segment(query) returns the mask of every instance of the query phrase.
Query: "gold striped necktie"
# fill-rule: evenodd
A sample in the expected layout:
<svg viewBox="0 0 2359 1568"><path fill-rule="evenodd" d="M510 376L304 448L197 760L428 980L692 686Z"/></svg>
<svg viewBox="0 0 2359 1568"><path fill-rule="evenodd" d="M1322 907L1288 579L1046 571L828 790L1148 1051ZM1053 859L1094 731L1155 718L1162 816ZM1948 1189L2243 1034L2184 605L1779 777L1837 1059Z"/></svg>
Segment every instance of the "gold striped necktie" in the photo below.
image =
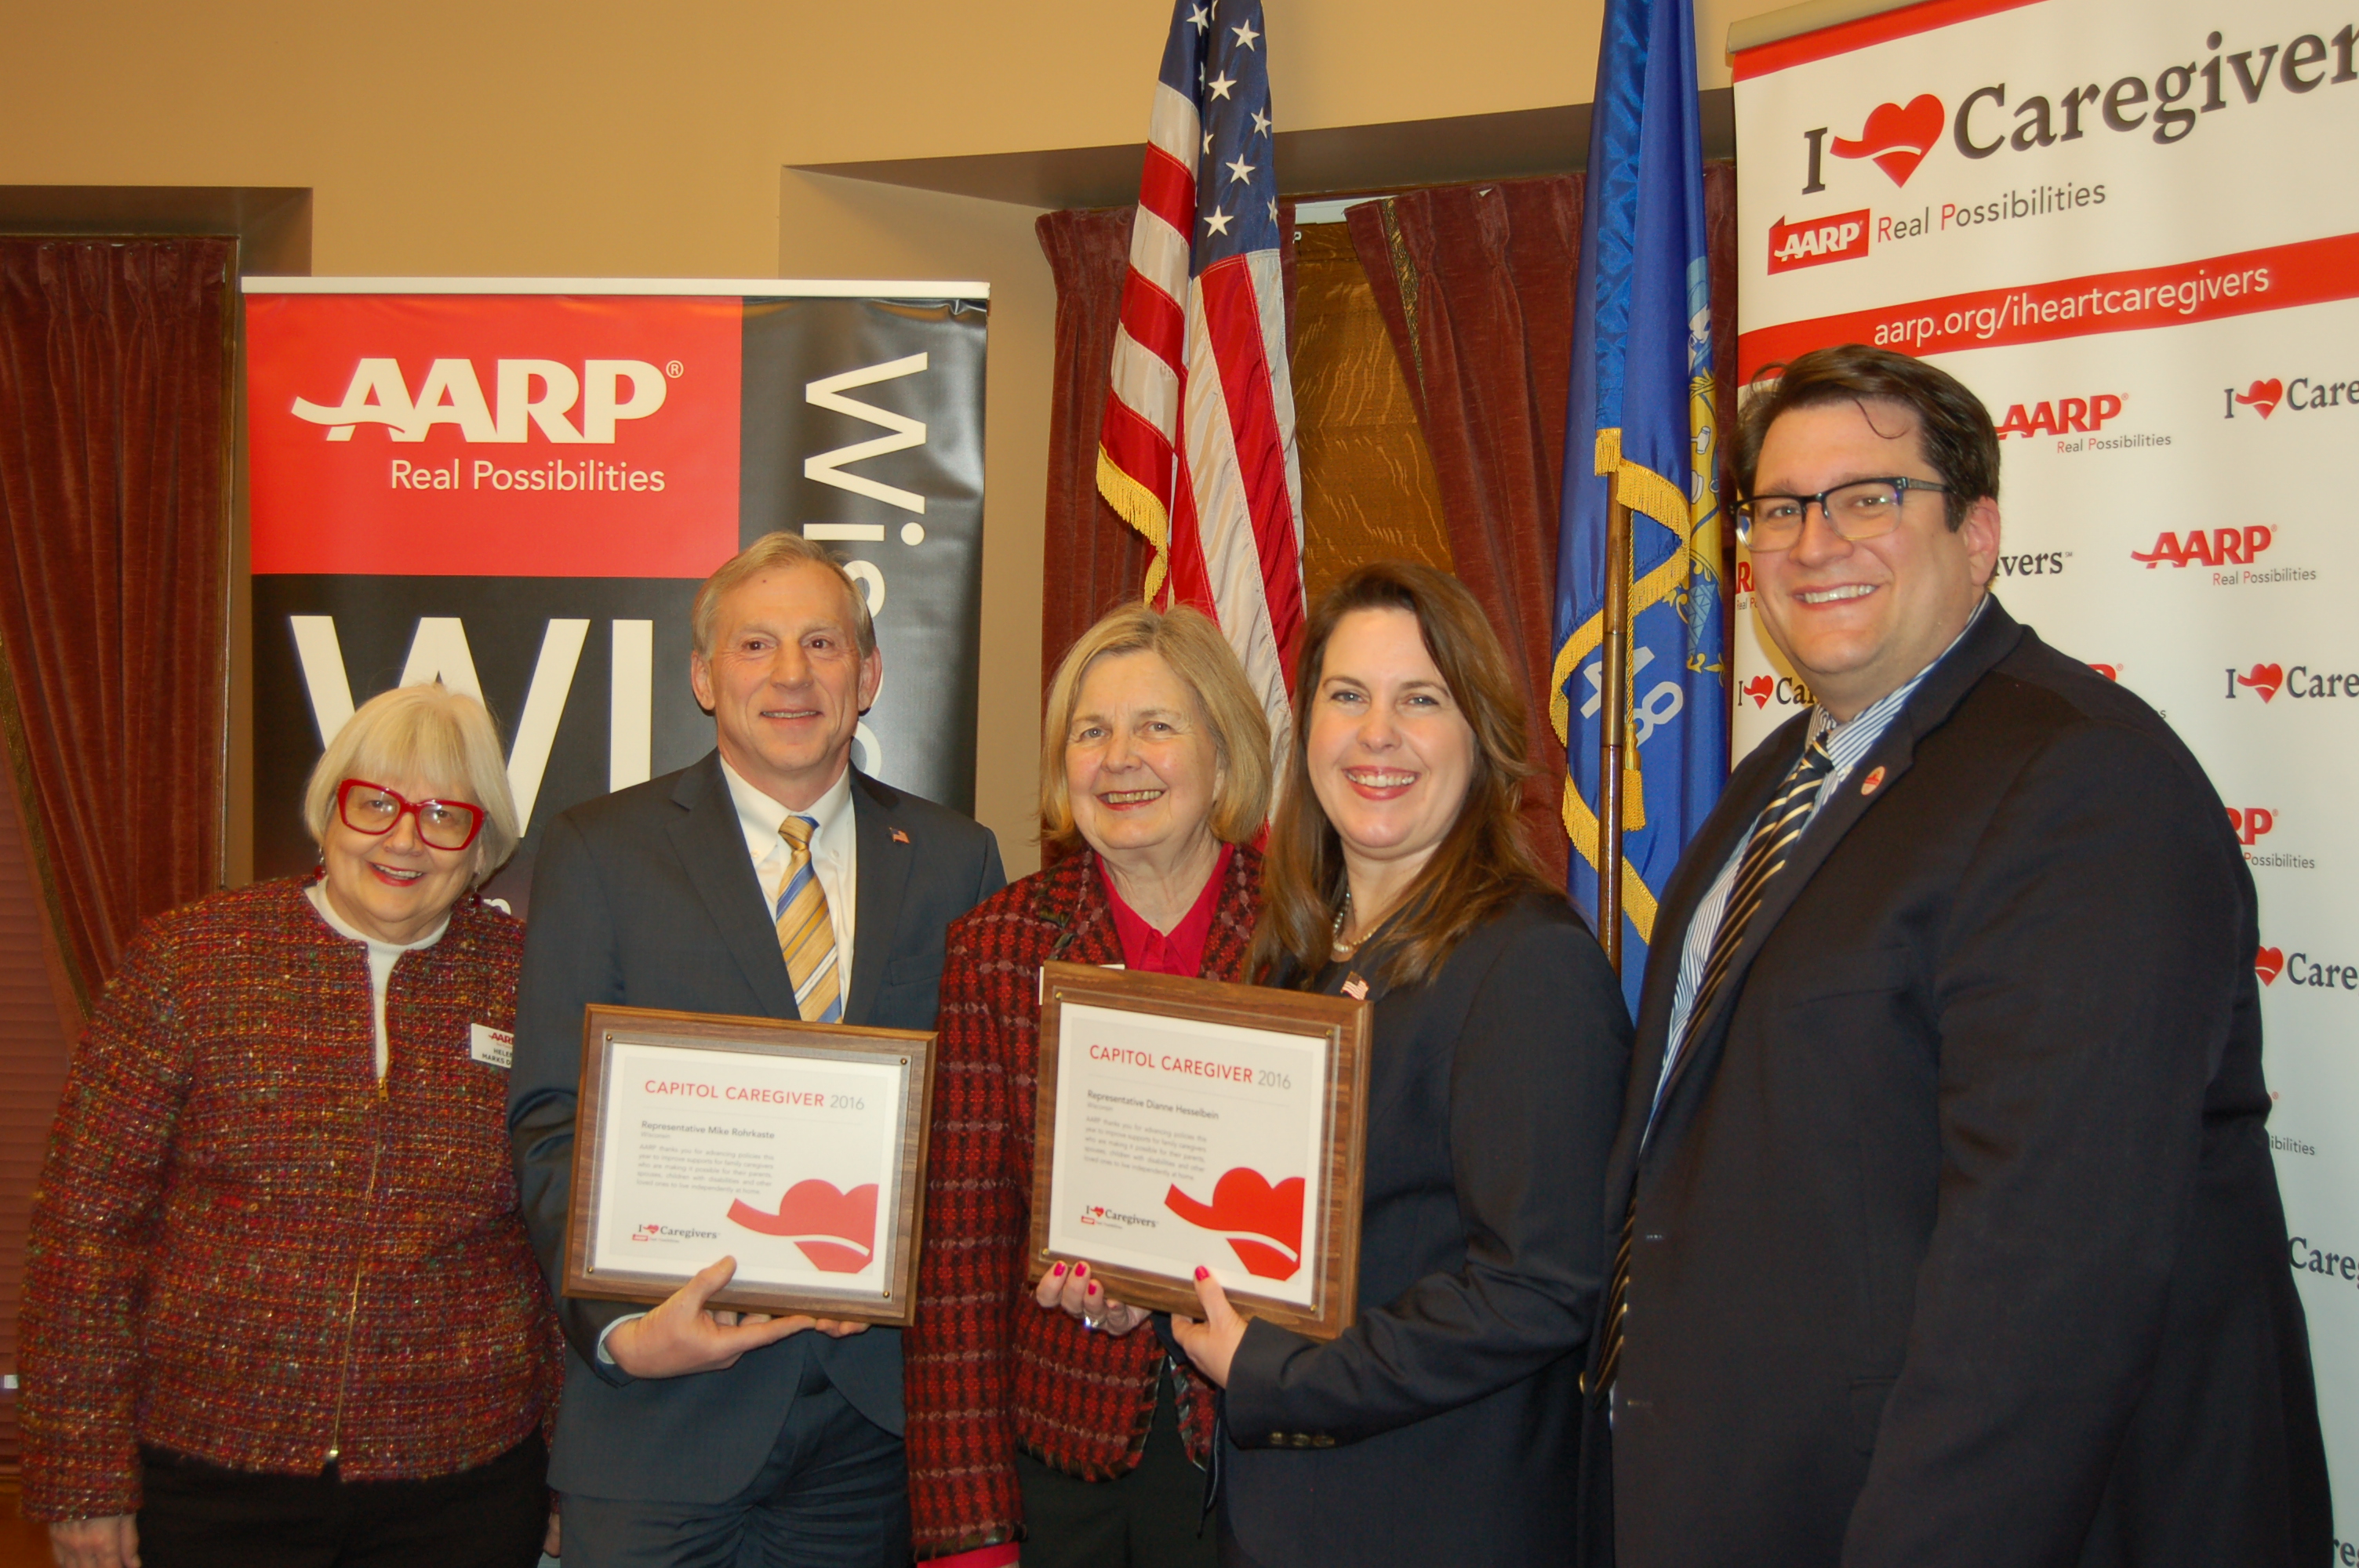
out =
<svg viewBox="0 0 2359 1568"><path fill-rule="evenodd" d="M790 814L778 829L789 847L788 872L775 906L774 916L778 943L794 989L798 1014L803 1021L828 1023L839 1022L842 1015L841 982L833 928L826 895L815 873L810 843L818 823L811 817Z"/></svg>
<svg viewBox="0 0 2359 1568"><path fill-rule="evenodd" d="M1732 883L1677 1048L1664 1068L1663 1080L1689 1048L1712 1004L1770 879L1781 869L1790 849L1812 818L1812 807L1832 765L1823 735L1812 740L1773 798L1759 814ZM1594 1384L1600 1391L1612 1388L1623 1346L1635 1232L1636 1173L1601 1321L1607 1337Z"/></svg>

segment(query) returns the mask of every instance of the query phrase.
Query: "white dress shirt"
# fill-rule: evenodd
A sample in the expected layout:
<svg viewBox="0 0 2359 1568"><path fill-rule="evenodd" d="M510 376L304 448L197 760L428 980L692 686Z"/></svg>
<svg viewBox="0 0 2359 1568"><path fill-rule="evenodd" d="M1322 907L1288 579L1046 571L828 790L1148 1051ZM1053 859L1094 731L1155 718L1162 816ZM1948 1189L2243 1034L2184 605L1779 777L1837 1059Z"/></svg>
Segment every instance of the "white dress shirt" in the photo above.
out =
<svg viewBox="0 0 2359 1568"><path fill-rule="evenodd" d="M827 902L836 946L839 992L849 1011L856 928L857 835L849 763L833 784L805 811L792 812L752 784L723 760L721 764L768 911L773 912L789 877L792 850L778 829L789 814L812 818L817 824L810 841L814 871Z"/></svg>

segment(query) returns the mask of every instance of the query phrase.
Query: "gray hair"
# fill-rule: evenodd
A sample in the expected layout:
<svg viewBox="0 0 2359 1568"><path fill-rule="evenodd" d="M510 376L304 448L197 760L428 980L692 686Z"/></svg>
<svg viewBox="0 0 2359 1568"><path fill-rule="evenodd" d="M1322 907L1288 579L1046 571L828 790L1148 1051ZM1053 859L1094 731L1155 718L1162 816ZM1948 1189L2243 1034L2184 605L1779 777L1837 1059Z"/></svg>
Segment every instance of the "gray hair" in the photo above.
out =
<svg viewBox="0 0 2359 1568"><path fill-rule="evenodd" d="M478 859L473 881L477 886L510 857L522 835L497 731L489 713L478 699L432 682L394 687L364 703L330 741L311 774L304 799L304 823L315 841L323 843L341 781L352 776L387 785L395 779L416 775L483 808L486 817L474 847Z"/></svg>
<svg viewBox="0 0 2359 1568"><path fill-rule="evenodd" d="M697 654L709 660L715 653L720 600L730 590L766 571L806 565L818 567L841 581L852 605L852 629L863 662L875 655L876 646L874 624L865 595L842 565L824 546L796 533L779 531L766 535L714 570L697 592L691 613L692 645Z"/></svg>

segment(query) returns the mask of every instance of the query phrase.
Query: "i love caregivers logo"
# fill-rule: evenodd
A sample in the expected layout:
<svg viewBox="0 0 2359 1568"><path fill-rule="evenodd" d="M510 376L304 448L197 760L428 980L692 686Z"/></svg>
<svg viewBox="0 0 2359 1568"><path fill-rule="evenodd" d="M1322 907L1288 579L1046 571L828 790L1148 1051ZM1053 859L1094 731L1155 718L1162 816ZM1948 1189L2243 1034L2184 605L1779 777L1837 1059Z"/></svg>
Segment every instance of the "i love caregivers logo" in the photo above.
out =
<svg viewBox="0 0 2359 1568"><path fill-rule="evenodd" d="M1774 677L1765 673L1755 676L1741 687L1741 694L1754 701L1757 708L1766 708L1773 700L1781 706L1809 706L1815 700L1806 685L1794 677Z"/></svg>
<svg viewBox="0 0 2359 1568"><path fill-rule="evenodd" d="M2359 698L2359 672L2319 671L2304 664L2287 665L2273 661L2257 663L2244 670L2226 666L2224 697L2234 701L2243 692L2257 696L2265 705L2272 702L2279 694L2297 700L2325 698Z"/></svg>
<svg viewBox="0 0 2359 1568"><path fill-rule="evenodd" d="M2223 418L2235 419L2243 409L2267 420L2280 406L2294 412L2359 409L2359 375L2336 377L2297 376L2289 380L2275 376L2255 379L2241 390L2233 386L2223 388Z"/></svg>
<svg viewBox="0 0 2359 1568"><path fill-rule="evenodd" d="M1193 1198L1175 1184L1169 1187L1164 1206L1190 1225L1223 1235L1246 1271L1256 1277L1278 1281L1290 1280L1299 1270L1306 1194L1305 1179L1297 1175L1273 1184L1257 1170L1242 1166L1224 1173L1216 1182L1210 1204Z"/></svg>
<svg viewBox="0 0 2359 1568"><path fill-rule="evenodd" d="M1952 110L1931 91L1877 103L1864 114L1856 136L1832 135L1833 124L1803 130L1806 154L1805 196L1827 189L1828 158L1873 164L1895 188L1904 187L1945 139L1964 160L1979 161L2005 153L2031 155L2096 134L2145 135L2158 145L2170 146L2188 139L2207 114L2250 106L2267 108L2328 87L2359 82L2354 58L2359 28L2346 22L2330 35L2308 31L2265 44L2212 30L2188 59L2164 61L2147 70L2113 75L2117 67L2093 61L2057 68L2048 81L1987 82L1962 94Z"/></svg>
<svg viewBox="0 0 2359 1568"><path fill-rule="evenodd" d="M2256 975L2267 986L2273 986L2281 976L2293 986L2310 989L2359 992L2359 965L2315 959L2310 953L2298 950L2290 951L2265 945L2258 947L2255 959Z"/></svg>

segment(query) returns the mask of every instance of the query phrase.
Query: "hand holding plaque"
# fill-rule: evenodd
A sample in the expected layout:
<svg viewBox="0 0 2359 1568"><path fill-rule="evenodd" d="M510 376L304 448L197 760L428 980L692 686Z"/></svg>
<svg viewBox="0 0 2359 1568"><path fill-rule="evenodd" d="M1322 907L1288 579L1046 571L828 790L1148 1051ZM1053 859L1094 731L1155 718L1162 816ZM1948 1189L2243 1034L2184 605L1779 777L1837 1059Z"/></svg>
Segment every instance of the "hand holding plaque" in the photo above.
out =
<svg viewBox="0 0 2359 1568"><path fill-rule="evenodd" d="M1314 1337L1331 1337L1350 1324L1355 1306L1368 1022L1364 1001L1068 964L1044 966L1031 1247L1036 1282L1058 1258L1084 1261L1105 1292L1130 1305L1199 1314L1196 1271L1205 1266L1240 1307Z"/></svg>

